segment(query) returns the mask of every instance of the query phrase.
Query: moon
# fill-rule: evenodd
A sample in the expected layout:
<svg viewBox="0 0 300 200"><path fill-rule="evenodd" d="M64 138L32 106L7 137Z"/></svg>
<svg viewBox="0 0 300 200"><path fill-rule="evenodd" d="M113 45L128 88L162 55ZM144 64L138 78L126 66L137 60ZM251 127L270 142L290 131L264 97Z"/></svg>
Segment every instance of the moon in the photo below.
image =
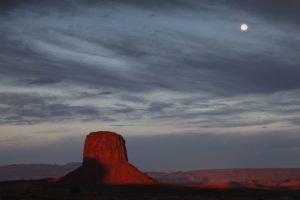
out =
<svg viewBox="0 0 300 200"><path fill-rule="evenodd" d="M247 31L248 29L248 25L246 24L242 24L241 27L240 27L243 32Z"/></svg>

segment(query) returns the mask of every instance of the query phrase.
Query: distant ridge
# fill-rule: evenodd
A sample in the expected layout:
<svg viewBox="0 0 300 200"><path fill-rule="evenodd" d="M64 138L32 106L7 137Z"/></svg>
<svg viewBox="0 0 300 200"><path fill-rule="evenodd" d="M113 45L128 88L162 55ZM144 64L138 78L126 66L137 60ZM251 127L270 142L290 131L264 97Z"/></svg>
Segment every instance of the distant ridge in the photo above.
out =
<svg viewBox="0 0 300 200"><path fill-rule="evenodd" d="M229 169L207 170L188 171L182 172L172 172L168 173L162 172L147 172L148 175L163 182L184 183L212 183L216 182L239 181L249 181L249 179L258 180L262 180L279 181L298 178L300 177L300 168L271 168L269 169ZM65 165L39 164L24 164L6 165L0 166L0 181L15 180L27 180L47 178L52 178L59 177L63 176L72 171L80 167L82 163L69 163Z"/></svg>
<svg viewBox="0 0 300 200"><path fill-rule="evenodd" d="M36 179L51 178L60 177L77 168L82 164L80 163L69 163L65 165L42 164L22 164L6 165L0 166L0 181L17 180L27 180Z"/></svg>
<svg viewBox="0 0 300 200"><path fill-rule="evenodd" d="M290 179L300 179L300 168L260 168L256 169L220 169L189 171L182 172L182 171L166 173L160 172L148 172L147 174L152 177L154 177L159 180L165 182L182 183L180 184L191 183L208 183L225 182L229 182L234 181L239 182L255 180L283 181Z"/></svg>

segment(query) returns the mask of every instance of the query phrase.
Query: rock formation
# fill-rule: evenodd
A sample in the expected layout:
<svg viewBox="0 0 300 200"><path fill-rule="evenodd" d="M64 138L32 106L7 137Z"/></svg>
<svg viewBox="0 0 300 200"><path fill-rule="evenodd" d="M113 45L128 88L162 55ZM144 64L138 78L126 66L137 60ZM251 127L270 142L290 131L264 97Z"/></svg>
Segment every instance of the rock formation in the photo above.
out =
<svg viewBox="0 0 300 200"><path fill-rule="evenodd" d="M97 132L92 132L86 137L83 155L83 163L81 167L77 169L63 177L58 180L59 183L70 185L79 185L90 186L102 184L121 185L126 184L154 184L158 182L148 176L140 171L135 167L128 162L125 141L122 136L112 132L102 131Z"/></svg>
<svg viewBox="0 0 300 200"><path fill-rule="evenodd" d="M84 157L83 163L87 162L91 159L97 160L98 162L109 165L127 162L128 161L126 148L125 145L125 141L122 136L112 132L94 132L89 134L86 138L84 149L83 157Z"/></svg>

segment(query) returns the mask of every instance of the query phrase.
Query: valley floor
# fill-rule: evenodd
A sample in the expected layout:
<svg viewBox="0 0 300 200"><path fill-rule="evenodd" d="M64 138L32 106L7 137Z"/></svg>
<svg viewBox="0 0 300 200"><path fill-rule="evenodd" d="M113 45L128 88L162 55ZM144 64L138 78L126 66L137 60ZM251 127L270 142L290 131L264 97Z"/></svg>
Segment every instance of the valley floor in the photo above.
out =
<svg viewBox="0 0 300 200"><path fill-rule="evenodd" d="M253 190L247 189L240 190L236 189L226 190L198 189L169 186L105 186L88 188L78 187L68 187L56 186L45 184L45 181L15 181L11 182L4 182L0 183L0 200L41 200L45 199L50 200L92 200L96 199L107 200L116 200L120 199L125 200L170 200L300 200L300 191L292 190Z"/></svg>

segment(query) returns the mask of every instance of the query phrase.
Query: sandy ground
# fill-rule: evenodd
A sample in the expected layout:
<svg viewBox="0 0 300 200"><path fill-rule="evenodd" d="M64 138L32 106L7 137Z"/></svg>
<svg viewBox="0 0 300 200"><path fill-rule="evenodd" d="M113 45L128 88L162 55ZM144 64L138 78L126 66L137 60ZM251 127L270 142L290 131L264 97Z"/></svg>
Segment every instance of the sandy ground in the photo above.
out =
<svg viewBox="0 0 300 200"><path fill-rule="evenodd" d="M300 200L300 191L294 190L264 190L242 189L227 189L223 190L211 189L200 189L179 187L167 186L105 186L89 188L56 186L45 184L45 181L15 181L13 182L4 182L0 183L0 200L26 200L45 199L62 200L66 199L91 200L95 199L108 200L115 200L119 199L126 200L171 200L190 200L194 199L205 200Z"/></svg>

